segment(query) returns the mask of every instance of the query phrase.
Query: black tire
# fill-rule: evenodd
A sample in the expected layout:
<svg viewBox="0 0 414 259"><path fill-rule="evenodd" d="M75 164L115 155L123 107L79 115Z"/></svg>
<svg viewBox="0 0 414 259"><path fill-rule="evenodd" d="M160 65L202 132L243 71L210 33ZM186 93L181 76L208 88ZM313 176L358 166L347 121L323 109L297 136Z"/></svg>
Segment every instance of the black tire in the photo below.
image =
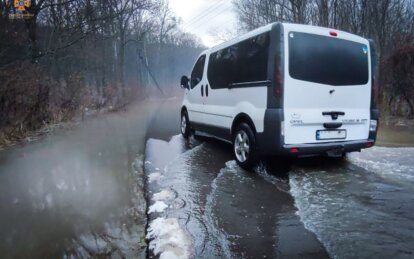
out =
<svg viewBox="0 0 414 259"><path fill-rule="evenodd" d="M189 138L191 134L191 130L190 123L187 112L185 111L183 111L181 117L181 133L184 138Z"/></svg>
<svg viewBox="0 0 414 259"><path fill-rule="evenodd" d="M254 133L248 124L244 123L238 125L233 135L233 153L237 163L239 166L246 170L250 170L256 165L258 160L257 147Z"/></svg>

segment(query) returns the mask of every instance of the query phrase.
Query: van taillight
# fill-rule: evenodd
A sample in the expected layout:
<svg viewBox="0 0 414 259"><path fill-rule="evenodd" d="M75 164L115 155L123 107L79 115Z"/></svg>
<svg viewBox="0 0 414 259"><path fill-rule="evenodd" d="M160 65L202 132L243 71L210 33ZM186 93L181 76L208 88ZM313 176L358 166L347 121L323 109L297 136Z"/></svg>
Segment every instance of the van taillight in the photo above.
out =
<svg viewBox="0 0 414 259"><path fill-rule="evenodd" d="M276 70L275 75L275 92L275 96L280 97L282 94L282 78L280 69L279 66Z"/></svg>

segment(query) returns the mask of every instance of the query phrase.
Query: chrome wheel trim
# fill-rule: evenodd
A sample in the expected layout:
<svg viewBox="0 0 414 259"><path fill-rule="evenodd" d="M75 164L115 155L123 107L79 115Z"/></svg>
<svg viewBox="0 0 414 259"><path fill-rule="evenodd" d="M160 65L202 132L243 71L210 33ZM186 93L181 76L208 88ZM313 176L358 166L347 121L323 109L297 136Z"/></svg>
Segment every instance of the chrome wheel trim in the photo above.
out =
<svg viewBox="0 0 414 259"><path fill-rule="evenodd" d="M181 131L184 135L186 133L186 129L187 125L186 116L184 115L182 115L181 124Z"/></svg>
<svg viewBox="0 0 414 259"><path fill-rule="evenodd" d="M240 130L237 134L234 143L234 149L236 157L237 158L239 162L245 162L248 158L250 150L250 146L249 139L246 132L242 130Z"/></svg>

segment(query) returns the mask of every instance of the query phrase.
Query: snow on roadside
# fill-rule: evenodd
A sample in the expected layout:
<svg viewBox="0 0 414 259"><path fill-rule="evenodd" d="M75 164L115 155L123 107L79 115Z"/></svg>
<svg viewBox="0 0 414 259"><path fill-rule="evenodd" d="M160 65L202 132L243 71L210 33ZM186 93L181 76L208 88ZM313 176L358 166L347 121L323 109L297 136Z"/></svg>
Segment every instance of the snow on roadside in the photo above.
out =
<svg viewBox="0 0 414 259"><path fill-rule="evenodd" d="M173 199L175 195L174 194L172 191L168 190L163 190L159 192L154 194L152 198L153 201L165 201Z"/></svg>
<svg viewBox="0 0 414 259"><path fill-rule="evenodd" d="M191 239L187 233L182 230L176 218L164 218L160 217L152 221L149 226L148 230L147 239L151 239L149 247L153 251L155 255L159 255L159 259L182 258L190 258L191 254L191 249L192 245L191 243Z"/></svg>
<svg viewBox="0 0 414 259"><path fill-rule="evenodd" d="M168 205L161 201L156 201L153 205L149 207L148 214L150 214L154 212L158 212L159 213L163 212L167 207L168 209Z"/></svg>
<svg viewBox="0 0 414 259"><path fill-rule="evenodd" d="M161 173L157 172L156 173L152 173L149 175L148 176L148 182L150 183L156 181L157 181L162 177L163 177Z"/></svg>

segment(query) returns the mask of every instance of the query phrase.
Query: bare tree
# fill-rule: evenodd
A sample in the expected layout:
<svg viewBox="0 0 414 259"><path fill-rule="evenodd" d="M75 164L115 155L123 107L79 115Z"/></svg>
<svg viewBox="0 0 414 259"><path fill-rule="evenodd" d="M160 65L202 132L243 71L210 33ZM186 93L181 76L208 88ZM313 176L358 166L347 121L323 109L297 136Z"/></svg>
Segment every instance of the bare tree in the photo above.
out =
<svg viewBox="0 0 414 259"><path fill-rule="evenodd" d="M413 107L412 100L413 96L406 89L414 88L411 81L403 75L408 73L400 63L396 64L389 61L391 54L393 62L397 56L399 60L409 60L412 52L401 51L401 48L406 49L414 46L414 0L409 0L232 0L239 22L239 29L247 31L272 22L291 22L316 25L339 29L360 35L375 40L380 63L388 65L381 67L381 74L387 74L388 85L384 88L384 99L391 100L402 99L407 101L409 107Z"/></svg>

